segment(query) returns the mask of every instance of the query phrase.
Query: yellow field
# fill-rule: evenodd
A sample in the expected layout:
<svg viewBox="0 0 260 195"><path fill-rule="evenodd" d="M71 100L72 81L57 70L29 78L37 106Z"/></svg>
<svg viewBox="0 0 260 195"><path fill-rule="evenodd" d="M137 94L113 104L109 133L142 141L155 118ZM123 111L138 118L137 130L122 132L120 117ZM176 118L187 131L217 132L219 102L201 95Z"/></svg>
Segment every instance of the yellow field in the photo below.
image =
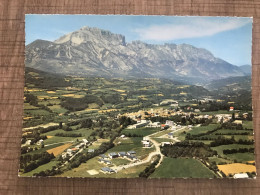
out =
<svg viewBox="0 0 260 195"><path fill-rule="evenodd" d="M80 98L84 97L84 95L74 94L66 94L61 96L67 97Z"/></svg>
<svg viewBox="0 0 260 195"><path fill-rule="evenodd" d="M38 96L36 97L40 100L47 99L58 99L58 97L44 96Z"/></svg>
<svg viewBox="0 0 260 195"><path fill-rule="evenodd" d="M56 156L60 154L66 149L72 145L72 143L68 143L63 145L62 145L55 148L53 148L49 150L46 151L50 154L53 153L55 157Z"/></svg>
<svg viewBox="0 0 260 195"><path fill-rule="evenodd" d="M27 89L28 92L37 92L42 91L44 90L38 89Z"/></svg>
<svg viewBox="0 0 260 195"><path fill-rule="evenodd" d="M48 139L54 137L52 136L47 136Z"/></svg>
<svg viewBox="0 0 260 195"><path fill-rule="evenodd" d="M57 92L54 91L47 91L48 94L53 94Z"/></svg>
<svg viewBox="0 0 260 195"><path fill-rule="evenodd" d="M33 118L35 117L24 117L23 120L28 120Z"/></svg>
<svg viewBox="0 0 260 195"><path fill-rule="evenodd" d="M220 170L227 175L230 174L234 175L233 174L249 172L254 172L256 171L256 167L252 165L250 165L239 163L232 163L234 164L218 165L219 170Z"/></svg>
<svg viewBox="0 0 260 195"><path fill-rule="evenodd" d="M125 93L127 91L118 89L113 89L113 90L118 92Z"/></svg>

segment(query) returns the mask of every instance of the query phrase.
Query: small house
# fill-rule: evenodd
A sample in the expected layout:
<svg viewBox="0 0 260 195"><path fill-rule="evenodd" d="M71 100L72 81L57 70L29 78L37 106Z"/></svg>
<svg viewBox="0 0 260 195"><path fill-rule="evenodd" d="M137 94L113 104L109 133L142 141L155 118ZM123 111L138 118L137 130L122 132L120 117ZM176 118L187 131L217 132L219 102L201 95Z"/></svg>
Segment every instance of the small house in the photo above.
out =
<svg viewBox="0 0 260 195"><path fill-rule="evenodd" d="M130 155L125 156L130 160L132 161L137 160L137 157Z"/></svg>
<svg viewBox="0 0 260 195"><path fill-rule="evenodd" d="M98 156L104 159L109 159L109 157L104 154L102 154L100 155Z"/></svg>
<svg viewBox="0 0 260 195"><path fill-rule="evenodd" d="M96 150L93 149L88 149L88 153L92 153Z"/></svg>
<svg viewBox="0 0 260 195"><path fill-rule="evenodd" d="M111 152L113 153L109 153L108 155L111 159L119 157L117 156L119 155L115 152Z"/></svg>
<svg viewBox="0 0 260 195"><path fill-rule="evenodd" d="M111 165L113 163L111 161L103 159L104 158L100 158L98 161L101 163L108 164L106 165Z"/></svg>
<svg viewBox="0 0 260 195"><path fill-rule="evenodd" d="M173 138L173 133L168 133L168 137L170 138Z"/></svg>
<svg viewBox="0 0 260 195"><path fill-rule="evenodd" d="M134 151L129 151L128 150L127 155L135 155L137 153Z"/></svg>
<svg viewBox="0 0 260 195"><path fill-rule="evenodd" d="M151 142L148 140L142 140L143 147L151 147Z"/></svg>
<svg viewBox="0 0 260 195"><path fill-rule="evenodd" d="M118 156L121 157L125 157L127 155L126 152L118 152Z"/></svg>

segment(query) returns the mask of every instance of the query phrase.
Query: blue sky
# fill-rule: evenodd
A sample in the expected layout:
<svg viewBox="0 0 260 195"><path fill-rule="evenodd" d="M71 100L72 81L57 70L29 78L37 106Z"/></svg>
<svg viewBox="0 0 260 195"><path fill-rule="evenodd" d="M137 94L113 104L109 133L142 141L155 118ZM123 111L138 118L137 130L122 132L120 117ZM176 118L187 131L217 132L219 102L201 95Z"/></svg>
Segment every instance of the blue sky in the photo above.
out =
<svg viewBox="0 0 260 195"><path fill-rule="evenodd" d="M37 39L53 41L63 35L77 30L84 26L96 27L110 31L114 33L125 35L127 43L136 40L140 40L147 43L158 44L171 43L180 44L184 43L193 45L196 47L207 49L212 52L214 56L221 58L232 64L237 65L251 64L252 23L252 18L232 17L191 17L169 16L142 16L98 15L26 15L25 20L26 45Z"/></svg>

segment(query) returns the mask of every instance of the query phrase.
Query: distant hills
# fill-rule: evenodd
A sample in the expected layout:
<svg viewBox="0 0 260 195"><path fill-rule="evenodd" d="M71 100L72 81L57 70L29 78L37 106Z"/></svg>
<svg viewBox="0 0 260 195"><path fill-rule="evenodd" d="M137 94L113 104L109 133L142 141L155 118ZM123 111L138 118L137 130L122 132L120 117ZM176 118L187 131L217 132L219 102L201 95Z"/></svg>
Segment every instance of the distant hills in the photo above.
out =
<svg viewBox="0 0 260 195"><path fill-rule="evenodd" d="M163 78L196 84L224 78L233 77L245 76L250 74L250 68L246 66L239 67L231 64L221 59L214 57L212 53L205 49L197 48L191 45L185 44L178 45L174 44L167 44L161 45L149 44L139 41L135 41L127 44L124 36L119 34L115 34L108 31L96 28L84 27L79 30L66 35L53 42L41 40L37 40L26 46L26 66L47 72L56 73L67 75L92 76L113 77L159 78Z"/></svg>
<svg viewBox="0 0 260 195"><path fill-rule="evenodd" d="M205 88L211 90L218 90L224 93L225 92L235 92L243 90L250 91L251 91L251 76L243 76L241 77L232 77L219 80L215 80L210 82L209 84L205 85Z"/></svg>

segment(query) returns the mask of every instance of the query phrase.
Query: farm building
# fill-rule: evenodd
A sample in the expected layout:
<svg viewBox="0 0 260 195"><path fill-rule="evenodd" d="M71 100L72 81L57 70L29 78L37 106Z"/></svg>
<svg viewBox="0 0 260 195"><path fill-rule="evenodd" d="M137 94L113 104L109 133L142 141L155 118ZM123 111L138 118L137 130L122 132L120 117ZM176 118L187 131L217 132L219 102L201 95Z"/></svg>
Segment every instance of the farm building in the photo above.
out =
<svg viewBox="0 0 260 195"><path fill-rule="evenodd" d="M115 152L111 152L113 153L109 153L108 155L111 159L119 157L117 156L119 155Z"/></svg>
<svg viewBox="0 0 260 195"><path fill-rule="evenodd" d="M162 141L161 146L166 146L171 145L171 142L163 142Z"/></svg>
<svg viewBox="0 0 260 195"><path fill-rule="evenodd" d="M102 163L109 165L113 163L112 162L104 159L102 158L98 160L101 164Z"/></svg>
<svg viewBox="0 0 260 195"><path fill-rule="evenodd" d="M243 121L241 120L236 120L232 123L239 124L243 124Z"/></svg>
<svg viewBox="0 0 260 195"><path fill-rule="evenodd" d="M88 153L92 153L96 150L93 149L88 149Z"/></svg>
<svg viewBox="0 0 260 195"><path fill-rule="evenodd" d="M151 142L148 140L142 140L143 147L151 147Z"/></svg>
<svg viewBox="0 0 260 195"><path fill-rule="evenodd" d="M169 120L166 120L166 121L165 125L172 126L174 125L174 122Z"/></svg>
<svg viewBox="0 0 260 195"><path fill-rule="evenodd" d="M126 155L127 158L132 161L135 160L137 160L137 157L130 155Z"/></svg>
<svg viewBox="0 0 260 195"><path fill-rule="evenodd" d="M115 173L116 171L108 167L105 167L101 168L101 172L102 171L105 173Z"/></svg>
<svg viewBox="0 0 260 195"><path fill-rule="evenodd" d="M98 156L104 159L109 159L109 157L104 154L102 154L100 155Z"/></svg>
<svg viewBox="0 0 260 195"><path fill-rule="evenodd" d="M82 139L82 141L85 145L89 142L88 141L87 139Z"/></svg>

